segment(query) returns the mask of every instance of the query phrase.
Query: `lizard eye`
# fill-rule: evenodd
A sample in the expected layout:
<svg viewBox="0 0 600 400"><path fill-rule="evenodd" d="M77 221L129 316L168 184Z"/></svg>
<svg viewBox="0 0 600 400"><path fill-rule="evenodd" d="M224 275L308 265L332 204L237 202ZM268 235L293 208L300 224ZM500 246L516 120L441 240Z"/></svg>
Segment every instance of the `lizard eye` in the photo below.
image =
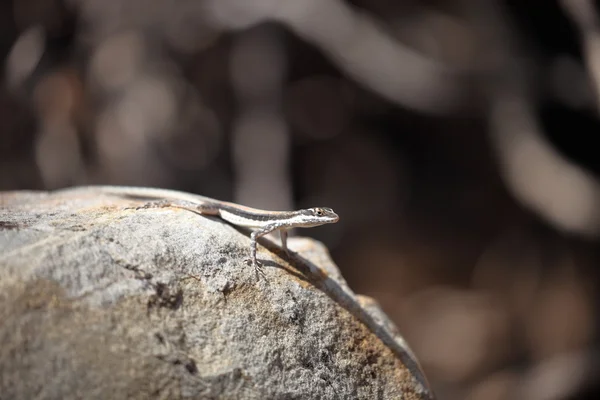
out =
<svg viewBox="0 0 600 400"><path fill-rule="evenodd" d="M322 216L323 215L323 211L321 209L317 209L316 211L316 215L318 216Z"/></svg>

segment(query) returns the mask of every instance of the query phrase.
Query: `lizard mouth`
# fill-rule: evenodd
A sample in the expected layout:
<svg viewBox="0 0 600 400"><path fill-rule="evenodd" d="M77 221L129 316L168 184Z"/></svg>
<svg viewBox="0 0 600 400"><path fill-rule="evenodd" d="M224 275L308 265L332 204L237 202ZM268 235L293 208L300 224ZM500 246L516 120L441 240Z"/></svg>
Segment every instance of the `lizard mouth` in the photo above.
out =
<svg viewBox="0 0 600 400"><path fill-rule="evenodd" d="M339 216L336 214L334 214L328 217L327 223L335 223L339 221Z"/></svg>

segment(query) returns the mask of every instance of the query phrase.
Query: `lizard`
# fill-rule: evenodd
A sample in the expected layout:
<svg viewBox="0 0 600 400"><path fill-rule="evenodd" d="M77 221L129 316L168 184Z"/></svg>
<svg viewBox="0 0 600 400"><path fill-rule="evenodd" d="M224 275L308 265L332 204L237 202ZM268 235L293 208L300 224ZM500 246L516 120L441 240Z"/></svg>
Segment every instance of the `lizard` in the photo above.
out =
<svg viewBox="0 0 600 400"><path fill-rule="evenodd" d="M154 200L154 203L149 203L141 208L154 207L174 207L184 209L204 215L216 216L235 226L254 229L251 234L250 253L249 264L264 277L261 264L257 259L257 240L261 237L275 231L279 231L283 250L289 254L287 244L288 230L296 228L308 228L338 222L339 216L329 207L318 207L302 209L295 211L271 211L253 208L230 202L223 201L203 196L175 190L145 187L125 186L85 186L77 189L86 190L97 190L103 194L135 199Z"/></svg>

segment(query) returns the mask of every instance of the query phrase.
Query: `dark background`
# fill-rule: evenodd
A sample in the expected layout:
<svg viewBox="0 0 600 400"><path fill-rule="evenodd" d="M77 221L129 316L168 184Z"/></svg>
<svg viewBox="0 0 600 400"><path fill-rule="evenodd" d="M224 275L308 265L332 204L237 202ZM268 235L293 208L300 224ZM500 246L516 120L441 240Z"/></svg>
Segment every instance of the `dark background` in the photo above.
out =
<svg viewBox="0 0 600 400"><path fill-rule="evenodd" d="M0 5L0 190L57 188L89 184L143 185L174 188L268 209L294 209L312 206L330 206L341 215L340 223L297 233L323 240L355 292L377 299L414 349L439 399L583 399L598 396L598 235L600 231L600 192L598 151L600 92L600 22L596 2L583 0L538 1L449 0L445 1L339 0L197 0L193 1L141 0L1 0Z"/></svg>

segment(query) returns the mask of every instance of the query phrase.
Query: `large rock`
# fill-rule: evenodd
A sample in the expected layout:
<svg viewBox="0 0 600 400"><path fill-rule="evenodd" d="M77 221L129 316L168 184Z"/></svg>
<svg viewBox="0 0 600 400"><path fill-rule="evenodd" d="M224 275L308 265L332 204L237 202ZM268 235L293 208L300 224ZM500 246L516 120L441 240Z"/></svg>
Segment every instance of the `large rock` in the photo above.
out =
<svg viewBox="0 0 600 400"><path fill-rule="evenodd" d="M0 194L0 399L145 399L149 398L250 399L423 399L433 398L413 357L389 321L371 300L352 294L322 245L309 239L291 238L289 247L298 254L286 255L268 239L260 242L258 258L262 260L267 279L258 279L253 269L244 262L250 251L248 234L217 219L174 208L135 209L141 203L101 194L101 189L58 192L9 192Z"/></svg>

